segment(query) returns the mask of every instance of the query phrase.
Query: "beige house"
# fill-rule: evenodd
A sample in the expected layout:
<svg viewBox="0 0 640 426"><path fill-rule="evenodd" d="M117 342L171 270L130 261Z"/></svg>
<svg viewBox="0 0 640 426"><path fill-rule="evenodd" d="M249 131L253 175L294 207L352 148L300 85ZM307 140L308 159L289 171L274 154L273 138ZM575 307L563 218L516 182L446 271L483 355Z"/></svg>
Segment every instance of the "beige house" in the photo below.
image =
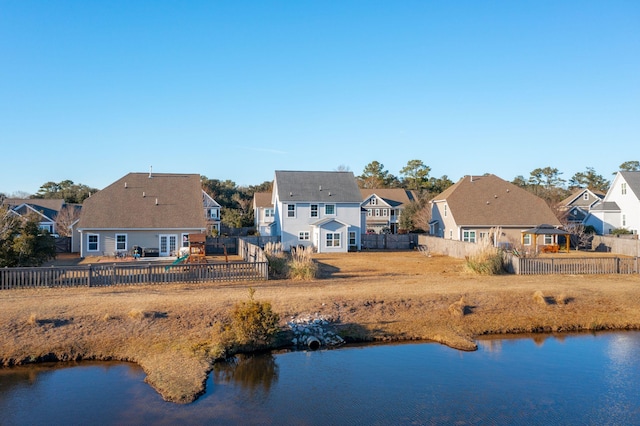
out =
<svg viewBox="0 0 640 426"><path fill-rule="evenodd" d="M203 196L199 174L130 173L84 200L80 218L75 227L80 234L80 256L112 255L131 252L136 246L145 250L144 255L158 256L162 257L175 255L180 247L188 246L189 234L205 233L207 226L207 221L212 219L211 206L208 198Z"/></svg>
<svg viewBox="0 0 640 426"><path fill-rule="evenodd" d="M431 202L432 218L430 225L430 234L439 237L470 242L476 242L483 238L492 238L494 245L519 244L523 238L522 231L544 224L559 227L561 223L544 200L525 190L492 174L480 176L466 176L434 198ZM536 245L537 236L524 237L524 245ZM538 241L537 244L552 243L545 241ZM540 239L547 238L540 235ZM501 231L496 234L497 228Z"/></svg>

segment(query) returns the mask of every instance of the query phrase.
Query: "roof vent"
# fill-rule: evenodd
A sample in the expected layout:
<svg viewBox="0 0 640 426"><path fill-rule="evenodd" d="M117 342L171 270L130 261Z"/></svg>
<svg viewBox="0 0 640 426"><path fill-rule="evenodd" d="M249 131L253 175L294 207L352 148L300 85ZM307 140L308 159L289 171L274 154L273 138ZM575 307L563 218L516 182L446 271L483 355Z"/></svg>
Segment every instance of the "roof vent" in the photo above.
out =
<svg viewBox="0 0 640 426"><path fill-rule="evenodd" d="M144 191L142 194L143 199L144 198L146 197L146 193Z"/></svg>
<svg viewBox="0 0 640 426"><path fill-rule="evenodd" d="M128 187L127 182L125 182L124 185L125 189Z"/></svg>
<svg viewBox="0 0 640 426"><path fill-rule="evenodd" d="M292 197L293 195L292 191L291 193L290 191L289 196Z"/></svg>
<svg viewBox="0 0 640 426"><path fill-rule="evenodd" d="M486 204L488 205L491 203L488 201L486 201Z"/></svg>
<svg viewBox="0 0 640 426"><path fill-rule="evenodd" d="M319 189L319 191L322 191L322 187L320 184Z"/></svg>
<svg viewBox="0 0 640 426"><path fill-rule="evenodd" d="M150 170L149 173L148 178L152 178L152 166L150 166Z"/></svg>
<svg viewBox="0 0 640 426"><path fill-rule="evenodd" d="M156 198L155 200L155 204L157 207L158 203L158 198Z"/></svg>
<svg viewBox="0 0 640 426"><path fill-rule="evenodd" d="M475 181L473 179L473 177L474 176L470 175L470 182L471 182Z"/></svg>
<svg viewBox="0 0 640 426"><path fill-rule="evenodd" d="M331 196L331 192L329 190L328 195L329 196Z"/></svg>
<svg viewBox="0 0 640 426"><path fill-rule="evenodd" d="M495 194L494 197L496 200L498 198L497 194Z"/></svg>
<svg viewBox="0 0 640 426"><path fill-rule="evenodd" d="M506 192L509 193L510 191L510 189L506 189Z"/></svg>

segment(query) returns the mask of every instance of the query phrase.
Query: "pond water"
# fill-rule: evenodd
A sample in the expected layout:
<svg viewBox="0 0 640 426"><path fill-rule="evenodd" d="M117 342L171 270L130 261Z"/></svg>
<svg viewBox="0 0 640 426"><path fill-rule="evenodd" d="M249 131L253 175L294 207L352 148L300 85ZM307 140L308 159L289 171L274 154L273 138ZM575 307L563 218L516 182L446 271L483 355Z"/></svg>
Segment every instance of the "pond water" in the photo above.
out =
<svg viewBox="0 0 640 426"><path fill-rule="evenodd" d="M234 358L233 362L217 365L207 381L207 393L192 404L180 405L166 402L144 382L144 373L136 365L124 363L81 363L71 365L43 365L0 370L0 425L56 424L195 424L326 425L345 424L386 425L409 424L545 424L602 424L629 425L640 424L640 331L615 333L480 340L477 352L460 352L435 343L355 346L309 352L291 352Z"/></svg>

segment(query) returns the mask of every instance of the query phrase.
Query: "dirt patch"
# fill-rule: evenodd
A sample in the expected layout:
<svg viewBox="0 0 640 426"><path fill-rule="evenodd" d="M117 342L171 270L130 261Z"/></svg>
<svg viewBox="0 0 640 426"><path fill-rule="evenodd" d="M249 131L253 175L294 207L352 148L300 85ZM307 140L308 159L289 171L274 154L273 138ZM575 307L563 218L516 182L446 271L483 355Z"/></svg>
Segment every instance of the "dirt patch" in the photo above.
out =
<svg viewBox="0 0 640 426"><path fill-rule="evenodd" d="M147 380L166 400L184 403L192 401L204 391L204 384L220 343L217 331L235 302L247 300L249 285L256 290L255 299L270 302L284 324L293 317L317 313L332 319L336 331L348 341L432 340L463 350L475 350L474 336L493 334L618 329L640 329L640 275L584 276L479 276L466 272L463 261L443 256L426 256L416 251L388 252L370 252L316 255L321 277L311 281L272 280L247 283L222 283L90 288L15 290L0 292L0 363L4 365L22 364L46 360L125 360L139 363L147 373Z"/></svg>

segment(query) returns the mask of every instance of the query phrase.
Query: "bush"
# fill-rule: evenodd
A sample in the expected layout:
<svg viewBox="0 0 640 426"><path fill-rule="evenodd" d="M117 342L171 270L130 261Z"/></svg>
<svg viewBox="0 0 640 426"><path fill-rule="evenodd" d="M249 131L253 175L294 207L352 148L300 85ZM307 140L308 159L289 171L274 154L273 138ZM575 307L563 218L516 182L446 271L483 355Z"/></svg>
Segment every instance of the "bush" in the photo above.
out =
<svg viewBox="0 0 640 426"><path fill-rule="evenodd" d="M232 323L231 327L239 344L257 346L270 344L280 330L279 323L279 317L277 313L273 312L270 302L261 302L254 300L255 289L251 288L249 290L250 297L249 301L237 303L234 307L232 314Z"/></svg>

